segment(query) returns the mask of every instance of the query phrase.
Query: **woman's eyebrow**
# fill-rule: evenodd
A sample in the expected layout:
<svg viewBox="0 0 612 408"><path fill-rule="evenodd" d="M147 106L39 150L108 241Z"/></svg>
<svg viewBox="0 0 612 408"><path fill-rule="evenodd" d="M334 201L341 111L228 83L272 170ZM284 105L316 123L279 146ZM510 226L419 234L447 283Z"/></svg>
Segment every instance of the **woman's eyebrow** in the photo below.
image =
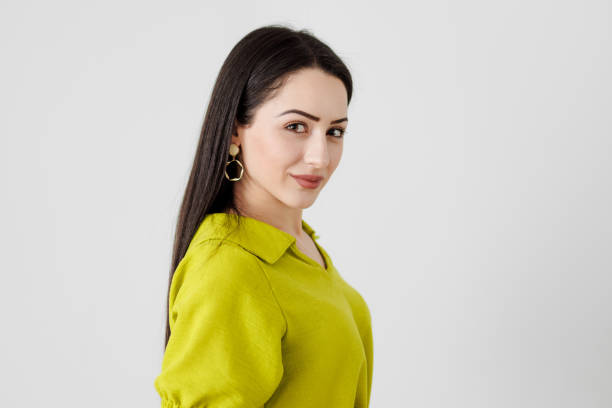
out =
<svg viewBox="0 0 612 408"><path fill-rule="evenodd" d="M278 115L277 117L289 113L296 113L302 115L311 119L315 121L319 121L321 119L309 113L296 109L291 109L286 111L285 111ZM334 124L346 121L348 121L348 120L347 116L343 118L334 120L330 122L330 124Z"/></svg>

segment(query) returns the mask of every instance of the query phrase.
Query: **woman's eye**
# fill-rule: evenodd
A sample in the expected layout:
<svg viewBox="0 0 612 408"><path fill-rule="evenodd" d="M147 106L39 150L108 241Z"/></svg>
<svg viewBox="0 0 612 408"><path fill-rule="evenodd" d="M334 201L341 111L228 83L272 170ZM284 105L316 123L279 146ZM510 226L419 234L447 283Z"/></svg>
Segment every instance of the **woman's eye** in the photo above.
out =
<svg viewBox="0 0 612 408"><path fill-rule="evenodd" d="M294 131L297 133L305 133L306 131L306 127L303 123L297 122L298 123L293 123L286 125L286 129ZM337 138L342 138L346 132L346 130L340 127L338 128L331 128L329 131L331 135Z"/></svg>
<svg viewBox="0 0 612 408"><path fill-rule="evenodd" d="M341 128L333 128L329 130L331 131L333 136L338 138L343 137L345 133L345 129Z"/></svg>
<svg viewBox="0 0 612 408"><path fill-rule="evenodd" d="M293 123L288 125L287 124L286 128L292 130L297 130L296 127L300 127L300 129L304 129L304 125L301 123ZM303 130L299 131L298 129L298 133L303 133Z"/></svg>

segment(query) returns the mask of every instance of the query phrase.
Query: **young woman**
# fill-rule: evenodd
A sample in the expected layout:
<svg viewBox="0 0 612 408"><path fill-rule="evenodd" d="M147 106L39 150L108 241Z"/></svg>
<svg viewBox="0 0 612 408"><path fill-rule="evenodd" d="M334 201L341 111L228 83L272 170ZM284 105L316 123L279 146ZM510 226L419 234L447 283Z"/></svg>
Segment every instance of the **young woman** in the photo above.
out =
<svg viewBox="0 0 612 408"><path fill-rule="evenodd" d="M307 31L275 25L256 29L239 41L225 61L214 86L178 220L168 292L166 344L161 371L154 383L164 408L301 407L363 408L369 405L373 366L373 348L370 310L361 295L345 282L320 244L313 228L302 219L302 210L312 205L340 162L347 123L347 109L352 93L352 78L346 66L330 48Z"/></svg>

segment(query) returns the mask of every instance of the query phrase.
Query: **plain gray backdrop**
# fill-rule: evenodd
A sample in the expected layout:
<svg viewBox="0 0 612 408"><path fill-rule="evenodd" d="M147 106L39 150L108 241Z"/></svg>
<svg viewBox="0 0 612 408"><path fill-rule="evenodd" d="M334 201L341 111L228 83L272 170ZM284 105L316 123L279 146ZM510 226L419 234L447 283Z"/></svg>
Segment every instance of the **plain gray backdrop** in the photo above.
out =
<svg viewBox="0 0 612 408"><path fill-rule="evenodd" d="M440 1L402 2L312 1L226 2L182 1L8 1L0 5L1 171L0 233L2 282L1 405L13 407L157 407L160 400L152 384L160 369L165 325L165 304L174 226L212 86L223 61L236 42L253 29L272 22L308 29L338 52L352 71L355 89L341 164L315 204L303 213L345 279L363 295L373 315L374 369L371 407L582 407L612 407L612 216L612 78L611 1Z"/></svg>

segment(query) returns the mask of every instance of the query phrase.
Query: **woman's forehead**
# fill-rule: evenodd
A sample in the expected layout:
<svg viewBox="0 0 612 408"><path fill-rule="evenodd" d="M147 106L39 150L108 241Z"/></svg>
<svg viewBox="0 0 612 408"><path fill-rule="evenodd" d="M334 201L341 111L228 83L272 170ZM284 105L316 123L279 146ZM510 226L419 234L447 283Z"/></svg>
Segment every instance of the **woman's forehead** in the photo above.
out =
<svg viewBox="0 0 612 408"><path fill-rule="evenodd" d="M347 96L346 89L342 81L336 77L319 70L310 69L300 71L291 75L286 81L262 107L266 116L275 118L288 111L295 110L305 112L327 121L337 119L341 117L346 117L347 105Z"/></svg>

